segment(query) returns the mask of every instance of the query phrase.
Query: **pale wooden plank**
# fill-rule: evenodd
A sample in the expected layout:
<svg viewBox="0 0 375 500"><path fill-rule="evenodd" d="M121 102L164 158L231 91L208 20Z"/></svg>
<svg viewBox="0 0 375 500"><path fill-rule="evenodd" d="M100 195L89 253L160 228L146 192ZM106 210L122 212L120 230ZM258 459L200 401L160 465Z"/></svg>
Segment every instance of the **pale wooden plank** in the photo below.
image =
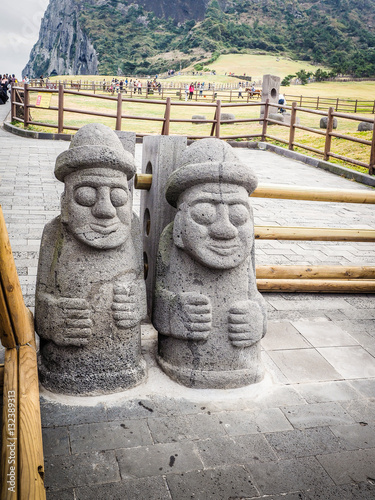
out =
<svg viewBox="0 0 375 500"><path fill-rule="evenodd" d="M44 485L44 466L41 423L38 380L37 361L37 356L34 346L30 345L24 345L19 348L19 500L44 500L46 496Z"/></svg>
<svg viewBox="0 0 375 500"><path fill-rule="evenodd" d="M29 317L24 302L21 288L12 252L8 234L1 206L0 207L0 275L4 296L17 344L24 344L30 341L34 334L34 329L30 327Z"/></svg>
<svg viewBox="0 0 375 500"><path fill-rule="evenodd" d="M18 496L17 477L19 469L18 464L18 396L18 353L16 348L11 349L6 349L5 353L4 374L3 414L2 435L1 468L1 500L17 500Z"/></svg>
<svg viewBox="0 0 375 500"><path fill-rule="evenodd" d="M16 342L14 334L13 329L9 315L0 279L0 339L3 346L7 348L12 348L16 347Z"/></svg>

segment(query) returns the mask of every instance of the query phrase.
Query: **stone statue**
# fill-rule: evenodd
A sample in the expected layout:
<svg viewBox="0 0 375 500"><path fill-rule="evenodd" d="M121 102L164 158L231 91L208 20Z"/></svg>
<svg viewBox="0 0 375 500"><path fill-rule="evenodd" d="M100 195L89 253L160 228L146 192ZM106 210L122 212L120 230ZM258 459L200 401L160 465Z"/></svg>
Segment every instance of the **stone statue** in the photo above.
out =
<svg viewBox="0 0 375 500"><path fill-rule="evenodd" d="M37 332L41 339L40 379L43 385L52 391L70 394L100 394L121 391L139 384L146 376L146 364L141 356L140 335L140 322L146 315L146 300L141 258L140 228L137 216L132 213L132 200L127 183L135 174L134 157L124 149L114 132L104 125L90 124L80 129L73 139L69 150L60 154L56 161L55 176L66 185L61 200L61 215L47 224L43 232L38 267L35 316Z"/></svg>
<svg viewBox="0 0 375 500"><path fill-rule="evenodd" d="M159 334L158 361L163 370L173 379L189 387L206 388L229 388L242 386L260 381L264 375L260 358L260 341L266 330L266 308L264 300L256 288L254 256L254 234L252 210L249 201L249 194L256 188L257 180L250 168L239 161L232 148L225 142L213 138L200 140L186 149L181 158L180 165L169 177L166 192L167 201L178 210L174 221L166 227L161 236L158 253L153 315L153 323Z"/></svg>

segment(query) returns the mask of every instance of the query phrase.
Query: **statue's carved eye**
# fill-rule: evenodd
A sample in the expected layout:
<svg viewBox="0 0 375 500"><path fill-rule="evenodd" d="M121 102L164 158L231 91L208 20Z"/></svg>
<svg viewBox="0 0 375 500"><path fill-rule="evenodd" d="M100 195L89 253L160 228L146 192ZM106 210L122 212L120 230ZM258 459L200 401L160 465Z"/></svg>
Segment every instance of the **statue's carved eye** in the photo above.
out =
<svg viewBox="0 0 375 500"><path fill-rule="evenodd" d="M114 207L119 207L125 205L128 199L128 192L122 188L114 188L113 190L112 188L110 195L111 201Z"/></svg>
<svg viewBox="0 0 375 500"><path fill-rule="evenodd" d="M202 225L210 225L215 221L216 217L216 209L214 204L210 203L196 203L190 210L190 215L195 222Z"/></svg>
<svg viewBox="0 0 375 500"><path fill-rule="evenodd" d="M74 198L76 202L80 205L88 207L90 207L94 205L96 201L97 194L96 189L90 186L82 186L78 188L77 188L74 193Z"/></svg>
<svg viewBox="0 0 375 500"><path fill-rule="evenodd" d="M235 204L229 205L229 218L230 222L235 226L239 226L242 225L248 221L250 216L249 210L247 209L245 205L238 203L239 204Z"/></svg>

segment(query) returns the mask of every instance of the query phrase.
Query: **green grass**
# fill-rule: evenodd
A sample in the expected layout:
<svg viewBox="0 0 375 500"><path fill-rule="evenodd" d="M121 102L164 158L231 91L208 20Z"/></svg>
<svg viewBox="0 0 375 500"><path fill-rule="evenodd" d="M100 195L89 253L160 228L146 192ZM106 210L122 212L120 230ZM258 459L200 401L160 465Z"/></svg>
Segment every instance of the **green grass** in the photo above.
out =
<svg viewBox="0 0 375 500"><path fill-rule="evenodd" d="M227 70L240 72L246 64L250 69L244 72L251 74L250 68L260 67L255 71L275 73L281 76L302 67L307 68L309 64L281 59L271 56L235 54L231 56L222 56L210 67L217 70L217 75L204 76L205 83L225 83L235 81L231 77L220 74L229 65L229 60L233 62L233 68ZM305 86L297 85L281 88L287 96L289 106L301 96L337 99L370 100L375 98L375 82L316 82ZM74 108L116 114L116 100L110 101L77 95L65 95L64 104L65 108ZM368 163L370 155L370 146L344 140L333 137L331 150L337 154ZM123 102L123 115L144 116L163 119L165 106L153 104L151 99L148 103ZM162 121L135 120L124 118L122 122L122 130L148 134L161 134ZM213 119L215 108L196 106L194 101L188 106L172 106L171 119L190 119L195 114L203 114L208 119ZM64 124L81 128L84 124L98 121L112 128L115 128L115 118L100 117L64 112ZM253 134L261 134L261 126L258 122L221 125L221 135L243 136ZM210 135L212 124L170 123L170 134L191 135ZM357 132L358 122L338 118L338 133L368 140L372 138L372 132ZM295 141L323 151L325 137L308 132L296 130ZM57 112L40 108L31 110L33 121L57 124ZM226 108L222 110L234 113L237 119L259 117L259 106ZM320 116L307 113L297 112L302 125L320 130L319 126ZM70 76L50 78L52 80L95 81L112 80L110 76ZM268 134L287 140L289 136L289 128L276 125L268 126ZM341 164L367 173L367 169L351 165L339 160L331 159L332 162ZM180 83L187 81L186 76L180 75L166 81ZM198 98L206 103L212 103L212 93L204 92L205 98ZM217 99L228 100L228 95L218 91ZM179 101L174 89L170 94L173 103ZM53 94L50 106L57 106L57 95ZM31 104L35 103L37 93L31 93ZM57 129L36 127L40 130L53 132ZM311 156L323 157L305 150L300 151ZM374 116L363 112L363 116L375 118ZM237 91L232 91L233 98L237 98ZM141 97L145 98L144 89ZM352 108L347 109L352 112Z"/></svg>

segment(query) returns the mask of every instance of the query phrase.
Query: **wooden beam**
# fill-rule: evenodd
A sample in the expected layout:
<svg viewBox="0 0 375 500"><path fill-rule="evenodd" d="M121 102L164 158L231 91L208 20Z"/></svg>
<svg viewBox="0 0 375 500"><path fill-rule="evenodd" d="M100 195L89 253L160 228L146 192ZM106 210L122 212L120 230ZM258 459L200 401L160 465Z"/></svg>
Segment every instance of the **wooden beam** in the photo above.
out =
<svg viewBox="0 0 375 500"><path fill-rule="evenodd" d="M4 375L4 364L1 364L0 367L0 394L3 394Z"/></svg>
<svg viewBox="0 0 375 500"><path fill-rule="evenodd" d="M30 324L27 308L25 306L15 263L2 210L0 205L0 277L5 300L16 341L16 343L21 345L31 341L34 335L34 328Z"/></svg>
<svg viewBox="0 0 375 500"><path fill-rule="evenodd" d="M336 202L351 203L375 204L375 190L343 190L324 188L314 188L299 186L288 186L272 184L260 184L251 195L253 197L259 197L279 199L288 199L312 201ZM135 179L135 187L138 189L150 189L152 182L152 174L136 174Z"/></svg>
<svg viewBox="0 0 375 500"><path fill-rule="evenodd" d="M324 188L314 188L299 186L288 186L268 184L260 184L257 188L251 195L251 197L259 197L283 199L288 199L314 201L334 202L375 204L375 190L344 190Z"/></svg>
<svg viewBox="0 0 375 500"><path fill-rule="evenodd" d="M261 279L336 279L367 279L365 280L375 279L375 267L361 266L304 266L273 265L269 266L256 266L256 278Z"/></svg>
<svg viewBox="0 0 375 500"><path fill-rule="evenodd" d="M254 234L256 239L289 240L318 241L345 241L368 242L375 242L375 230L348 229L330 228L286 227L276 226L254 226Z"/></svg>
<svg viewBox="0 0 375 500"><path fill-rule="evenodd" d="M264 292L275 292L279 291L288 292L315 292L320 293L325 292L334 293L338 293L342 292L347 293L375 293L375 280L335 280L313 279L257 279L257 286L259 291Z"/></svg>
<svg viewBox="0 0 375 500"><path fill-rule="evenodd" d="M0 278L0 337L2 345L7 348L15 348L17 344L14 334L13 329L9 315L1 281Z"/></svg>
<svg viewBox="0 0 375 500"><path fill-rule="evenodd" d="M6 349L5 354L3 397L2 439L1 464L1 493L0 498L3 500L14 500L18 499L18 481L19 465L18 460L19 456L18 447L18 353L16 348L11 349Z"/></svg>
<svg viewBox="0 0 375 500"><path fill-rule="evenodd" d="M19 500L45 500L46 496L44 485L44 467L42 437L39 395L37 361L37 354L34 346L30 345L24 345L19 347Z"/></svg>

